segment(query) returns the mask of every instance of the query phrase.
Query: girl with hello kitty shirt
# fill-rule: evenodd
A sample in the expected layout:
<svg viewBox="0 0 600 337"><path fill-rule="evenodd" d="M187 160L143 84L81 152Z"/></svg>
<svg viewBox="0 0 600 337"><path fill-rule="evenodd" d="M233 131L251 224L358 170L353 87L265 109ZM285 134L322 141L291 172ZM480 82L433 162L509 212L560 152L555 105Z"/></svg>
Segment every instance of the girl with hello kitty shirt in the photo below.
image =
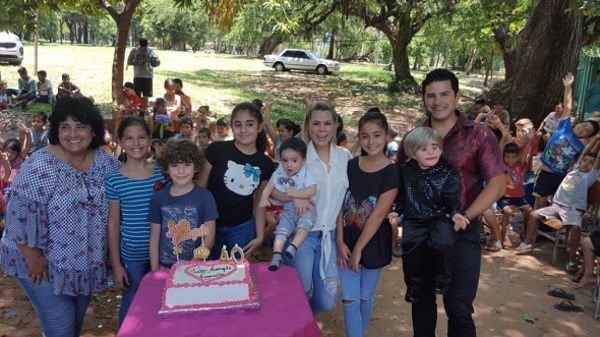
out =
<svg viewBox="0 0 600 337"><path fill-rule="evenodd" d="M231 117L231 127L234 139L230 141L214 142L207 147L205 153L205 162L198 181L203 186L212 192L217 204L219 216L216 222L216 234L215 243L211 252L211 259L217 259L224 244L228 251L237 244L242 247L247 256L261 245L264 239L265 217L265 208L259 208L260 196L274 170L274 165L272 160L263 153L266 147L266 135L263 129L263 118L260 108L251 103L241 103L233 109Z"/></svg>

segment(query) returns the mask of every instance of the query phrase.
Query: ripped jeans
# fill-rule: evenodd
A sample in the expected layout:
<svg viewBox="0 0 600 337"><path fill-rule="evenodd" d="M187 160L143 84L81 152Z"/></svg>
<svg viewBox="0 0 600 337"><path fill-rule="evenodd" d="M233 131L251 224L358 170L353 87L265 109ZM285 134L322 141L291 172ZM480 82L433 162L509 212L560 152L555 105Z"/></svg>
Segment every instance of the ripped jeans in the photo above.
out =
<svg viewBox="0 0 600 337"><path fill-rule="evenodd" d="M340 275L342 290L342 302L344 309L344 321L347 337L361 337L366 335L366 331L371 317L376 289L377 284L383 269L384 268L371 269L367 269L361 266L358 273L346 268L340 271Z"/></svg>
<svg viewBox="0 0 600 337"><path fill-rule="evenodd" d="M321 231L310 231L304 243L299 247L293 260L283 257L286 264L294 267L298 273L302 284L308 297L313 314L329 311L335 307L338 291L339 269L337 265L337 255L335 230L331 230L332 251L328 263L325 267L325 280L321 280L319 269L321 261ZM290 236L287 243L291 242L294 236Z"/></svg>

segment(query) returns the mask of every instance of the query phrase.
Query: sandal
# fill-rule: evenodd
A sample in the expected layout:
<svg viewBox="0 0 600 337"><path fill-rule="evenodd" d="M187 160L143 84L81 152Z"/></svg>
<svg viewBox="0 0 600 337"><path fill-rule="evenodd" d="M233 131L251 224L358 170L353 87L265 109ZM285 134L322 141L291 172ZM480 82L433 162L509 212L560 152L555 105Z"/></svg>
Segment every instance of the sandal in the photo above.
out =
<svg viewBox="0 0 600 337"><path fill-rule="evenodd" d="M524 242L521 242L520 244L515 250L517 254L530 253L534 252L533 251L533 246Z"/></svg>
<svg viewBox="0 0 600 337"><path fill-rule="evenodd" d="M554 308L561 311L568 312L583 312L583 307L575 305L570 301L569 300L565 300L560 303L554 305Z"/></svg>
<svg viewBox="0 0 600 337"><path fill-rule="evenodd" d="M502 245L498 240L494 240L492 243L486 246L485 247L486 250L492 252L497 252L501 250L502 249Z"/></svg>
<svg viewBox="0 0 600 337"><path fill-rule="evenodd" d="M548 291L547 294L553 297L560 298L568 300L575 300L575 295L567 292L560 288L555 288L555 289Z"/></svg>

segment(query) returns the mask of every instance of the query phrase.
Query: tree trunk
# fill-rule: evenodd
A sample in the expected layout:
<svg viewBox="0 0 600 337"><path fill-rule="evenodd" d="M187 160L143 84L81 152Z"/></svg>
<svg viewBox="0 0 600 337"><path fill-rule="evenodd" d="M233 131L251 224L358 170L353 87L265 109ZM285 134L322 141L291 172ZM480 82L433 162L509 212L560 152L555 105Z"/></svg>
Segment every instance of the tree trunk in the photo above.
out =
<svg viewBox="0 0 600 337"><path fill-rule="evenodd" d="M83 26L83 43L85 44L89 44L89 23L87 22L85 22Z"/></svg>
<svg viewBox="0 0 600 337"><path fill-rule="evenodd" d="M141 0L129 0L120 14L108 0L99 0L99 5L105 9L113 19L117 26L117 30L115 38L115 45L113 57L112 74L112 111L113 119L117 117L118 108L124 103L123 83L124 75L125 52L127 47L128 35L134 13Z"/></svg>
<svg viewBox="0 0 600 337"><path fill-rule="evenodd" d="M494 51L492 50L490 55L486 63L485 76L483 84L483 86L487 87L488 85L488 81L493 64Z"/></svg>
<svg viewBox="0 0 600 337"><path fill-rule="evenodd" d="M492 99L502 101L509 110L513 121L522 118L531 118L535 124L539 124L558 102L562 101L563 89L561 80L566 72L574 71L578 60L581 48L582 28L581 17L565 11L568 7L569 2L560 0L548 0L538 2L527 24L519 34L515 48L507 50L515 55L506 55L507 49L502 47L505 61L510 58L514 63L507 64L505 81L495 84L490 93Z"/></svg>
<svg viewBox="0 0 600 337"><path fill-rule="evenodd" d="M336 54L336 46L335 48L336 43L336 39L337 33L338 33L336 28L334 28L331 33L330 35L329 48L327 56L324 58L329 59L335 59L337 55Z"/></svg>
<svg viewBox="0 0 600 337"><path fill-rule="evenodd" d="M278 32L274 32L272 35L260 44L259 52L259 56L265 56L263 55L273 54L274 50L283 42L283 36Z"/></svg>
<svg viewBox="0 0 600 337"><path fill-rule="evenodd" d="M395 80L390 85L389 89L392 91L415 92L419 90L416 82L410 71L410 63L407 48L416 31L401 28L399 29L387 23L379 23L372 26L385 34L389 41L393 52L392 57L393 68L395 75Z"/></svg>
<svg viewBox="0 0 600 337"><path fill-rule="evenodd" d="M472 52L470 56L467 64L465 68L465 72L468 76L470 74L472 70L477 57L477 47L473 48Z"/></svg>

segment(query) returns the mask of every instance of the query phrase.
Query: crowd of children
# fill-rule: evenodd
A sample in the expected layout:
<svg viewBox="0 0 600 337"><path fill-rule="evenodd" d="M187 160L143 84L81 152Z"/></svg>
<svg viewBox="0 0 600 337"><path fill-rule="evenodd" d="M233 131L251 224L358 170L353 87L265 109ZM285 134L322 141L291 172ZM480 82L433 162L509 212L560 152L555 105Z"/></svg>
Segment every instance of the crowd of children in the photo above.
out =
<svg viewBox="0 0 600 337"><path fill-rule="evenodd" d="M142 109L142 102L130 82L124 84L125 108L139 111L120 120L115 134L123 166L105 180L106 194L109 202L108 241L115 285L124 291L118 321L123 321L142 278L148 271L171 267L176 261L193 259L193 250L204 245L210 252L210 259L218 259L223 245L229 250L238 244L248 255L256 251L267 239L267 208L282 201L284 211L277 215L272 259L268 268L275 273L283 262L289 263L310 249L323 260L312 266L307 294L312 290L310 283L320 276L324 288L330 258L338 267L347 336L364 336L368 326L378 281L384 267L390 263L398 225L403 225L403 269L407 290L404 300L417 305L423 286L424 266L433 269L432 291L436 294L447 294L453 279L455 242L458 232L467 230L475 215L466 213L461 171L442 158L445 137L429 126L417 127L406 135L401 146L396 142L397 132L378 108L371 108L359 119L357 140L350 148L350 152L359 154L349 161L349 151L331 143L340 133L341 118L329 104L308 101L302 141L301 126L286 117L272 122L273 100L237 104L229 116L214 120L207 105L200 106L192 117L191 98L183 93L182 80L170 78L164 81L165 94L156 98L150 115ZM519 253L531 251L538 220L561 219L565 225L572 226L572 253L579 241L582 214L586 211L587 188L595 182L600 172L600 139L597 121L584 121L572 126L570 117L573 76L569 74L564 78L565 98L536 130L529 119L517 120L515 138L509 133L509 114L498 101L492 110L480 105L472 122L487 125L497 135L506 170L506 190L495 206L484 213L495 239L485 248L493 252L511 246L506 234L509 220L517 208L525 214ZM47 116L37 111L31 117L31 127L19 126L19 139L4 140L0 160L0 193L8 187L25 159L48 145ZM54 101L52 86L44 71L38 72L38 82L30 78L25 68L20 68L19 90L5 88L5 83L0 82L0 104ZM319 224L319 196L325 183L347 191L334 203L342 206L330 212L331 223ZM532 207L525 199L524 181L532 168L532 157L537 154L539 144L545 144L535 186L536 205ZM68 75L64 74L56 98L82 95ZM328 172L338 159L345 163L333 173L344 176L332 183ZM175 230L186 230L195 240L175 241ZM322 168L322 153L332 162ZM581 282L592 283L588 269ZM0 201L0 222L4 217L4 204ZM503 215L498 222L495 216L496 206ZM400 152L407 161L395 163ZM552 194L552 205L542 208ZM572 270L573 253L566 268ZM584 250L591 245L585 240Z"/></svg>

